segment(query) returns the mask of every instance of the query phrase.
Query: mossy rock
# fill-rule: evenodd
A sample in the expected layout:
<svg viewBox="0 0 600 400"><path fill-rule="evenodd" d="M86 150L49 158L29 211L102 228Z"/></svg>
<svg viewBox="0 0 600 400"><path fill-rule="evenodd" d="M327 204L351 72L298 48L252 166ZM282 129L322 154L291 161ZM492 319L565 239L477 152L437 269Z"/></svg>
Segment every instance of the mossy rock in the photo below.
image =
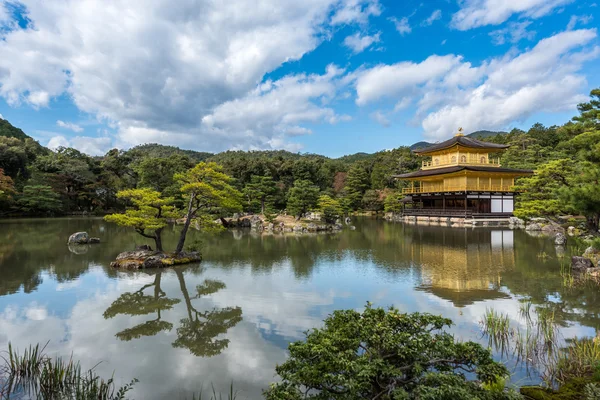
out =
<svg viewBox="0 0 600 400"><path fill-rule="evenodd" d="M520 388L520 392L526 400L577 400L584 399L584 390L586 385L592 381L580 378L575 378L564 384L556 391L551 389L545 388L538 386L525 386Z"/></svg>
<svg viewBox="0 0 600 400"><path fill-rule="evenodd" d="M199 252L183 252L177 255L158 251L144 250L138 250L130 252L125 252L118 255L115 261L110 264L113 268L132 269L163 268L177 265L193 263L194 262L200 262L202 258Z"/></svg>

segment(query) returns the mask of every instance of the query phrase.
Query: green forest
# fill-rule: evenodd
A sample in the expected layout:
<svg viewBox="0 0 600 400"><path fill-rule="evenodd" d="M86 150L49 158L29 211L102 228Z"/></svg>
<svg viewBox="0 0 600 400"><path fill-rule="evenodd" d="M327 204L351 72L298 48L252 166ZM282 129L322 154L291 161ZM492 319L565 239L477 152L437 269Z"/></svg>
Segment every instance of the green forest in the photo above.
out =
<svg viewBox="0 0 600 400"><path fill-rule="evenodd" d="M125 209L127 200L116 196L122 190L148 188L175 199L175 206L183 208L184 199L174 176L184 173L202 161L217 163L227 175L233 178L233 186L243 195L242 204L245 212L275 213L283 210L295 215L318 208L333 207L346 213L359 210L370 211L396 211L401 197L399 190L405 183L393 180L392 175L418 170L422 161L410 150L428 144L423 142L371 154L359 153L334 159L315 154L301 154L284 151L230 151L214 154L155 144L146 144L126 150L113 149L101 157L92 157L72 148L60 148L54 151L42 146L20 129L11 125L7 120L0 119L0 216L91 214L101 215ZM585 215L590 223L597 228L600 208L600 89L594 89L589 102L578 105L578 114L561 126L534 125L527 131L515 129L509 132L477 131L470 136L497 143L509 144L510 148L500 156L502 165L511 168L524 168L536 170L535 176L520 179L517 184L522 193L517 204L516 215L524 218L565 214Z"/></svg>

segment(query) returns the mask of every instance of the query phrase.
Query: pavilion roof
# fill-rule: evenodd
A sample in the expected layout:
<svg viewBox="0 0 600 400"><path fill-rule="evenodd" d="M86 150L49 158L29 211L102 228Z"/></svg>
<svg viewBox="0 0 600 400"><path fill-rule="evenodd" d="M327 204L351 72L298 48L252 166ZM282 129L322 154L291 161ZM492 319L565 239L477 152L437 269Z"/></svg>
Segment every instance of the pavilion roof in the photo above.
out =
<svg viewBox="0 0 600 400"><path fill-rule="evenodd" d="M419 154L425 154L433 152L450 148L456 145L458 145L469 148L484 149L497 150L501 150L510 147L509 145L498 144L489 142L486 142L469 137L468 136L456 135L450 139L433 145L425 148L417 149L413 150L414 153Z"/></svg>
<svg viewBox="0 0 600 400"><path fill-rule="evenodd" d="M483 172L510 173L524 174L525 175L533 174L533 170L515 169L498 167L480 166L474 166L458 165L454 166L417 171L405 174L398 175L394 175L391 177L401 179L422 177L448 174L458 172L463 170Z"/></svg>

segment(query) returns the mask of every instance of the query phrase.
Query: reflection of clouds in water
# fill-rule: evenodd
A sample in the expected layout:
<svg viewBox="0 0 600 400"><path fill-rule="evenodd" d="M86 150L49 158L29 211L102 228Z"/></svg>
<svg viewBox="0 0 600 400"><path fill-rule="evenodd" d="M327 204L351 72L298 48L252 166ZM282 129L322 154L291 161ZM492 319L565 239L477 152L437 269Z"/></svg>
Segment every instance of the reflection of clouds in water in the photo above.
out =
<svg viewBox="0 0 600 400"><path fill-rule="evenodd" d="M262 389L269 382L273 380L274 366L285 360L285 350L277 347L264 339L254 324L244 321L229 330L225 336L230 340L229 346L220 355L210 358L194 357L187 349L175 349L170 345L176 337L175 329L152 337L144 337L126 343L114 337L115 333L147 320L147 316L120 316L107 320L101 315L122 292L136 289L155 278L142 273L124 275L118 282L111 282L95 291L86 299L78 301L65 319L49 315L35 301L22 310L8 305L0 315L0 346L5 348L9 340L21 350L31 343L45 343L50 340L47 350L48 354L72 355L86 367L90 367L102 360L96 371L104 376L109 376L115 371L120 385L137 376L141 381L132 394L137 398L163 398L180 389L184 395L199 390L203 382L206 389L213 383L218 388L226 389L231 382L249 398L259 397ZM237 305L236 295L232 292L213 303L212 299L193 300L195 308L204 309ZM172 271L165 271L163 275L162 288L170 297L180 296L178 280ZM179 321L187 316L185 308L181 304L164 315L176 326ZM207 276L186 273L186 282L189 288L201 283ZM303 300L303 297L290 296L281 306ZM282 311L271 316L286 315ZM251 296L244 302L250 304Z"/></svg>
<svg viewBox="0 0 600 400"><path fill-rule="evenodd" d="M334 300L337 296L335 290L329 290L325 292L319 292L310 284L299 281L294 277L292 266L288 263L282 263L276 273L253 275L250 268L238 269L229 274L217 269L209 269L207 273L211 279L217 279L226 282L227 288L216 293L213 297L214 303L220 307L230 306L234 304L242 308L244 321L251 322L259 327L268 334L272 333L288 338L302 338L304 331L320 325L325 315L321 313L315 314L318 307L332 305ZM231 279L234 274L236 279Z"/></svg>
<svg viewBox="0 0 600 400"><path fill-rule="evenodd" d="M24 310L24 313L26 317L27 318L34 321L41 321L47 318L48 314L47 309L44 307L40 306L36 303L34 301L29 307Z"/></svg>

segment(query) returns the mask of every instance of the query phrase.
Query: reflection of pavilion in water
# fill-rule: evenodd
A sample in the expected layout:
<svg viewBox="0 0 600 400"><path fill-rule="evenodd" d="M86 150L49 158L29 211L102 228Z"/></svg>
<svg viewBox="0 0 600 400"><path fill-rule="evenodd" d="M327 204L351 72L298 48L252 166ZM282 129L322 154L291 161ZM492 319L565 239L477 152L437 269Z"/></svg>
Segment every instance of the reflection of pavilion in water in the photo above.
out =
<svg viewBox="0 0 600 400"><path fill-rule="evenodd" d="M436 242L422 240L417 242L413 241L411 248L411 259L421 266L422 285L417 289L429 292L437 296L450 301L457 307L463 307L478 301L508 297L508 295L500 290L502 273L515 267L515 257L513 243L513 231L507 230L500 230L474 229L476 230L454 231L443 230L436 235Z"/></svg>

